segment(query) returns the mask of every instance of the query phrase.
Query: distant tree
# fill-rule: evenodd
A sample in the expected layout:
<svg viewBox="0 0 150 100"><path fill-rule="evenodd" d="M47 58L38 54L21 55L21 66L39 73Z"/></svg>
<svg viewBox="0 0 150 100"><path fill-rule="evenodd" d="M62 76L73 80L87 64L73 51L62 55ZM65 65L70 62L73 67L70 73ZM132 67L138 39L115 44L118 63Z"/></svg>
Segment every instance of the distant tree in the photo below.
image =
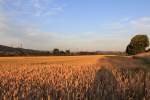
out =
<svg viewBox="0 0 150 100"><path fill-rule="evenodd" d="M61 52L60 50L60 55L65 55L66 53L62 50Z"/></svg>
<svg viewBox="0 0 150 100"><path fill-rule="evenodd" d="M67 55L70 55L70 50L67 50L65 51Z"/></svg>
<svg viewBox="0 0 150 100"><path fill-rule="evenodd" d="M59 55L60 53L59 49L55 48L53 51L53 55Z"/></svg>
<svg viewBox="0 0 150 100"><path fill-rule="evenodd" d="M136 35L136 36L132 38L130 43L127 47L126 52L127 54L134 55L140 53L145 52L146 49L149 45L149 40L147 36L148 35Z"/></svg>

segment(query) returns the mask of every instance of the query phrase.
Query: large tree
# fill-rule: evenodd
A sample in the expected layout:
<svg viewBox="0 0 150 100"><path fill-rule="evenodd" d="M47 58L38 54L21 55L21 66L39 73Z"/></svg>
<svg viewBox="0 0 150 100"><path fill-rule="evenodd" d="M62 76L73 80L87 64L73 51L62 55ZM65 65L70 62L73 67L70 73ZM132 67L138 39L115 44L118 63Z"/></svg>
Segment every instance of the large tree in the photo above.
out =
<svg viewBox="0 0 150 100"><path fill-rule="evenodd" d="M145 52L146 49L149 45L149 40L147 35L138 35L134 36L131 40L130 44L127 46L126 53L132 55L134 55L140 53Z"/></svg>

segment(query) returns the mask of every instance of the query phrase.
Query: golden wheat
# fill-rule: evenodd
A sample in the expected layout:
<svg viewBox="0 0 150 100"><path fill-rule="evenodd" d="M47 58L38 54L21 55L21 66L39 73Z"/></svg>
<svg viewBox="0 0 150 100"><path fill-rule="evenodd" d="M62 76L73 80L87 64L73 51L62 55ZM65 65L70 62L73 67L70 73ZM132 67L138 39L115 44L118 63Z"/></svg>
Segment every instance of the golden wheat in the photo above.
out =
<svg viewBox="0 0 150 100"><path fill-rule="evenodd" d="M141 100L144 99L149 98L150 94L149 92L150 88L150 74L143 69L139 67L130 69L132 68L117 67L112 65L106 61L104 56L79 56L73 57L18 57L10 58L8 57L4 58L0 58L0 100L10 100L14 99L19 100L21 99L26 100L40 100L44 99L49 100L100 100L98 99L105 100L120 100L137 99Z"/></svg>

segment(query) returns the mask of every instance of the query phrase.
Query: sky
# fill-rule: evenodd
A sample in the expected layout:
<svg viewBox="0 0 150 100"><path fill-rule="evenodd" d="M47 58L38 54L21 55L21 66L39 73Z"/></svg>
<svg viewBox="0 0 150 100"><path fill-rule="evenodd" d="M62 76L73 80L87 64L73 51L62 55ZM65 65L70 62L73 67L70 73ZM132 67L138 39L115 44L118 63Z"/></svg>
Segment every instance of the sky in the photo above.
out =
<svg viewBox="0 0 150 100"><path fill-rule="evenodd" d="M0 0L0 44L3 45L13 46L16 47L22 44L24 48L43 50L51 50L54 48L58 48L63 50L68 49L72 51L101 51L99 50L106 51L124 51L129 43L132 37L137 34L145 34L150 36L150 12L149 14L150 8L150 0Z"/></svg>

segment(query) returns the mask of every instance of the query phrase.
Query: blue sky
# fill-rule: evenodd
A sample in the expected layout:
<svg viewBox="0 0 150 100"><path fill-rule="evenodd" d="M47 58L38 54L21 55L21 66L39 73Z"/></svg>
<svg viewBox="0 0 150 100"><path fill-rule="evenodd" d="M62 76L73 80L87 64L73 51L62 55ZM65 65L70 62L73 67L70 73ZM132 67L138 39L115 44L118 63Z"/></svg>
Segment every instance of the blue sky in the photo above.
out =
<svg viewBox="0 0 150 100"><path fill-rule="evenodd" d="M50 50L54 48L66 49L70 49L74 51L82 50L86 50L90 51L95 50L120 51L124 51L127 45L132 37L137 34L145 34L150 35L150 2L149 0L0 0L0 44L10 45L17 46L22 43L24 48L28 48L46 50Z"/></svg>

